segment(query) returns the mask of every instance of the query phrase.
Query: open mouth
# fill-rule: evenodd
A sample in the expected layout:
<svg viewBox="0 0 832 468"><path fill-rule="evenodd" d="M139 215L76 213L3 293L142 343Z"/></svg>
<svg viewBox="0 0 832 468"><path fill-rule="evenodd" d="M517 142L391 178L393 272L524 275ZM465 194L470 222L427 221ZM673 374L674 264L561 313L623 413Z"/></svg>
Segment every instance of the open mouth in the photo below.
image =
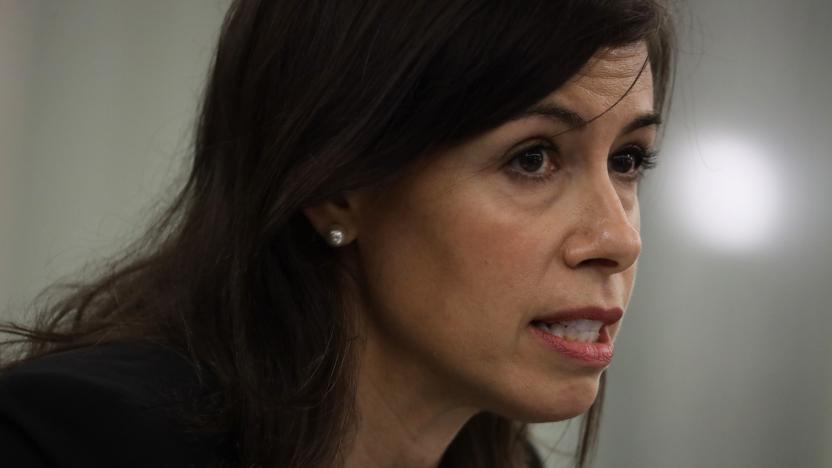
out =
<svg viewBox="0 0 832 468"><path fill-rule="evenodd" d="M602 329L605 323L597 320L579 319L547 323L539 320L532 321L531 325L553 336L559 337L567 341L586 343L597 343L602 337Z"/></svg>
<svg viewBox="0 0 832 468"><path fill-rule="evenodd" d="M561 321L545 321L535 320L530 323L529 330L540 339L540 343L561 355L570 358L584 366L603 368L609 365L613 357L614 351L614 346L605 322L585 319L576 319Z"/></svg>

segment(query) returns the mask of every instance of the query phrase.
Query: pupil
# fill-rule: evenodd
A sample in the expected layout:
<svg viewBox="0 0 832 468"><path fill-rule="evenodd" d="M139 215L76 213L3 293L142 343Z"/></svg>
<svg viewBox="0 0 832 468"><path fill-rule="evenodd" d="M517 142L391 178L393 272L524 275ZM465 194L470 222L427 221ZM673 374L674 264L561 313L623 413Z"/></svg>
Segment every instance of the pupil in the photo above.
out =
<svg viewBox="0 0 832 468"><path fill-rule="evenodd" d="M635 165L635 161L634 157L630 154L624 154L622 155L617 155L612 158L610 162L611 168L615 171L624 173L629 172L633 169Z"/></svg>
<svg viewBox="0 0 832 468"><path fill-rule="evenodd" d="M529 151L521 155L519 161L520 166L525 170L531 172L535 172L540 169L543 162L543 156L541 152L537 151Z"/></svg>

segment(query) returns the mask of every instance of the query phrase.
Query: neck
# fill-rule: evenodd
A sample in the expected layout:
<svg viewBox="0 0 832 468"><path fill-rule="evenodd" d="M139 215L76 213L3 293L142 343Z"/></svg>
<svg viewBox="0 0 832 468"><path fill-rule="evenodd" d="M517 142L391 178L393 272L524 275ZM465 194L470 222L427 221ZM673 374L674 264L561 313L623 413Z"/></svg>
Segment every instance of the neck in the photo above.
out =
<svg viewBox="0 0 832 468"><path fill-rule="evenodd" d="M356 399L358 420L355 430L345 451L344 468L373 467L430 468L437 467L444 453L465 422L477 412L475 408L456 404L449 398L448 389L439 385L425 372L424 368L396 357L399 353L392 352L389 346L379 346L379 341L369 337L363 344L360 354Z"/></svg>

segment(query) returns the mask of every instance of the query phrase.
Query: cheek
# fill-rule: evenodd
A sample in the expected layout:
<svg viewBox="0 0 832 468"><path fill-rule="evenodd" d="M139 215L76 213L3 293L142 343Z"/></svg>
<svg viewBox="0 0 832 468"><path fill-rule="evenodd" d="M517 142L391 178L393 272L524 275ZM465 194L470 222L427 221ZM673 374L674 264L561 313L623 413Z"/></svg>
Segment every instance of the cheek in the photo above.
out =
<svg viewBox="0 0 832 468"><path fill-rule="evenodd" d="M625 280L626 298L626 302L628 302L634 286L637 271L638 259L629 270L623 272L624 282ZM630 211L629 216L632 225L636 231L641 232L640 215L640 207L638 199L636 197L633 207Z"/></svg>
<svg viewBox="0 0 832 468"><path fill-rule="evenodd" d="M524 332L530 309L541 296L542 280L552 258L554 242L541 225L541 219L507 207L475 190L466 193L462 190L449 193L438 202L417 203L400 205L370 228L362 243L372 295L377 302L375 318L383 333L393 341L458 374L507 363L518 351L518 341Z"/></svg>

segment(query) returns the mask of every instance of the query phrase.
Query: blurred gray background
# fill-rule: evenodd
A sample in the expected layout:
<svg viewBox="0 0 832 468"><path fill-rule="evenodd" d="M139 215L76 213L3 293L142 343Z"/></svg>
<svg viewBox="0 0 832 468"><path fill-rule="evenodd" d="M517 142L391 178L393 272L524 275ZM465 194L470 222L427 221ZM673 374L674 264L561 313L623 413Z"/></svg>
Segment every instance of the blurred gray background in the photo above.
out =
<svg viewBox="0 0 832 468"><path fill-rule="evenodd" d="M832 31L832 3L825 0L691 0L680 4L680 63L672 109L659 166L641 190L644 248L636 289L611 366L597 468L695 468L832 467L832 234L832 187L827 180L832 174ZM0 318L22 318L21 308L44 286L77 270L90 259L103 258L133 237L173 183L188 149L195 108L227 0L0 0ZM569 466L556 452L571 450L579 420L534 427L541 445L557 445L547 461L552 468Z"/></svg>

